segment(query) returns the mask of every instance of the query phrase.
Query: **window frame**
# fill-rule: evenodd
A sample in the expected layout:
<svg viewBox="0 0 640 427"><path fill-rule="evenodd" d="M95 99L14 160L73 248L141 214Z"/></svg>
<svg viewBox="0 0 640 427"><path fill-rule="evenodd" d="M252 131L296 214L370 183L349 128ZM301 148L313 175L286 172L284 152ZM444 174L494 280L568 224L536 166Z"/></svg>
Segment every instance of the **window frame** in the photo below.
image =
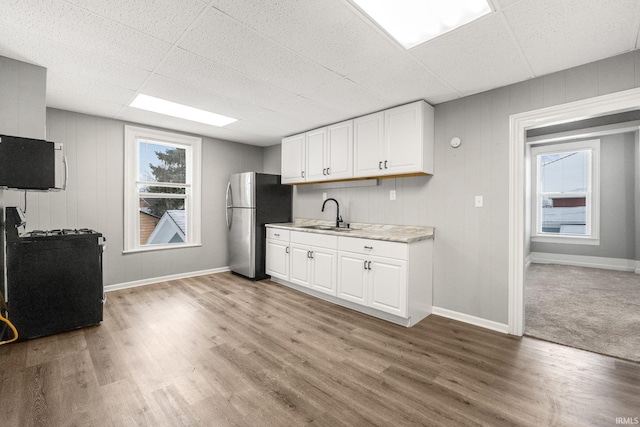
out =
<svg viewBox="0 0 640 427"><path fill-rule="evenodd" d="M134 126L125 125L124 182L124 244L123 253L141 252L201 246L201 161L202 139L198 137L190 136L164 131ZM159 184L160 187L185 187L185 216L187 241L182 243L176 243L145 245L140 244L140 204L139 200L140 194L147 194L139 192L138 185L144 182L139 181L140 140L147 140L154 143L185 149L186 171L185 184ZM163 193L154 193L156 197L164 197Z"/></svg>
<svg viewBox="0 0 640 427"><path fill-rule="evenodd" d="M531 238L533 242L569 244L600 245L600 139L592 139L588 140L535 145L531 145L531 155L532 215L532 223ZM575 151L590 151L590 161L588 166L587 183L588 187L586 192L572 193L563 193L568 195L586 194L587 201L586 218L587 235L546 233L542 231L541 175L539 171L539 165L538 156L548 154L558 154Z"/></svg>

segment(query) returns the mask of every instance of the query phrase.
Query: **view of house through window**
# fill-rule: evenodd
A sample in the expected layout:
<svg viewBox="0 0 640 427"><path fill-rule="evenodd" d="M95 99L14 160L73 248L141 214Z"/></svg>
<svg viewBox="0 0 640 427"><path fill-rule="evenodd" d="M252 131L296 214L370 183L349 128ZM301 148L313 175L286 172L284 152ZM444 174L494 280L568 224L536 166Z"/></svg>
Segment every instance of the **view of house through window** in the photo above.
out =
<svg viewBox="0 0 640 427"><path fill-rule="evenodd" d="M125 190L125 251L131 251L199 244L200 202L199 198L200 168L199 162L201 139L197 138L148 129L127 126L125 132L126 147Z"/></svg>
<svg viewBox="0 0 640 427"><path fill-rule="evenodd" d="M186 181L186 149L174 146L146 140L138 140L139 157L140 159L138 181L140 216L140 245L176 243L183 243L187 241L186 234L185 207L188 195Z"/></svg>
<svg viewBox="0 0 640 427"><path fill-rule="evenodd" d="M532 148L535 204L534 210L535 224L534 236L544 236L585 237L597 238L598 199L597 188L599 140L557 144Z"/></svg>

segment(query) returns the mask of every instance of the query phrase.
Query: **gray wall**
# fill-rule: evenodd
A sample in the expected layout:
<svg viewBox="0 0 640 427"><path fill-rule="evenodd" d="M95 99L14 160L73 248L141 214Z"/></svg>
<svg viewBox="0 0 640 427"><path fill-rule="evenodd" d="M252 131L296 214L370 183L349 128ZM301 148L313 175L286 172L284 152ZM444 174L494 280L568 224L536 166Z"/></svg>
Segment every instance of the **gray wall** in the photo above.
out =
<svg viewBox="0 0 640 427"><path fill-rule="evenodd" d="M226 231L224 201L228 174L251 170L261 171L263 164L262 148L203 137L202 157L202 247L123 254L123 194L124 122L54 109L47 109L47 140L64 143L70 171L68 189L63 192L41 193L29 192L27 196L27 217L28 229L37 229L89 227L102 232L107 239L104 269L106 285L227 266ZM24 206L24 193L6 191L5 196L5 206Z"/></svg>
<svg viewBox="0 0 640 427"><path fill-rule="evenodd" d="M636 186L635 182L636 132L630 132L621 134L610 135L601 137L600 180L600 246L588 245L562 244L531 242L531 252L537 252L604 257L636 260L636 226L635 222L636 214Z"/></svg>
<svg viewBox="0 0 640 427"><path fill-rule="evenodd" d="M508 320L508 287L509 115L624 90L640 86L640 50L626 54L435 106L435 174L429 178L424 177L382 180L379 186L365 189L324 190L348 207L345 220L361 222L380 222L400 224L430 225L436 227L434 247L434 306L506 324ZM294 215L324 219L320 212L322 190L298 186L294 200ZM448 144L454 135L462 139L462 146L454 150ZM474 208L474 195L484 195L484 208ZM388 201L389 190L396 187L397 201Z"/></svg>
<svg viewBox="0 0 640 427"><path fill-rule="evenodd" d="M281 174L281 144L277 144L272 146L263 148L263 172L271 174Z"/></svg>

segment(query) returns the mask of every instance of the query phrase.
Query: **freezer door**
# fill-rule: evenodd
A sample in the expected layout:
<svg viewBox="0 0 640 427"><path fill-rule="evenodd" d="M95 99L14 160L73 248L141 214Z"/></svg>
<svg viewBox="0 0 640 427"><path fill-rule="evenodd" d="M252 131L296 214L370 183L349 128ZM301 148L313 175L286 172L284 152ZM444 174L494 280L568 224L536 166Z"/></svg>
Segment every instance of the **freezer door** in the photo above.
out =
<svg viewBox="0 0 640 427"><path fill-rule="evenodd" d="M250 278L255 277L255 216L256 212L255 209L239 208L232 208L231 215L229 238L229 264L230 270L234 272Z"/></svg>
<svg viewBox="0 0 640 427"><path fill-rule="evenodd" d="M247 173L232 174L230 177L229 189L230 193L231 206L236 207L243 207L248 208L255 207L255 172L245 172Z"/></svg>

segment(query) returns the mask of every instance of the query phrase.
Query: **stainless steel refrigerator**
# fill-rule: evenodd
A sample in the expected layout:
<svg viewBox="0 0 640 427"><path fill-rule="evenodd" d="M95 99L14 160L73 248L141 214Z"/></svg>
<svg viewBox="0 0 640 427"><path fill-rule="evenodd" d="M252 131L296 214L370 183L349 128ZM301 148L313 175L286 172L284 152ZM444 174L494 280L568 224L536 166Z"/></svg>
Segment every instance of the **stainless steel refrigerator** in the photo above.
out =
<svg viewBox="0 0 640 427"><path fill-rule="evenodd" d="M288 185L282 185L280 175L264 174L253 172L247 172L230 175L226 196L226 216L228 231L228 244L229 266L232 272L254 280L259 280L269 277L265 272L266 231L265 224L272 223L291 222L292 196L292 188Z"/></svg>

